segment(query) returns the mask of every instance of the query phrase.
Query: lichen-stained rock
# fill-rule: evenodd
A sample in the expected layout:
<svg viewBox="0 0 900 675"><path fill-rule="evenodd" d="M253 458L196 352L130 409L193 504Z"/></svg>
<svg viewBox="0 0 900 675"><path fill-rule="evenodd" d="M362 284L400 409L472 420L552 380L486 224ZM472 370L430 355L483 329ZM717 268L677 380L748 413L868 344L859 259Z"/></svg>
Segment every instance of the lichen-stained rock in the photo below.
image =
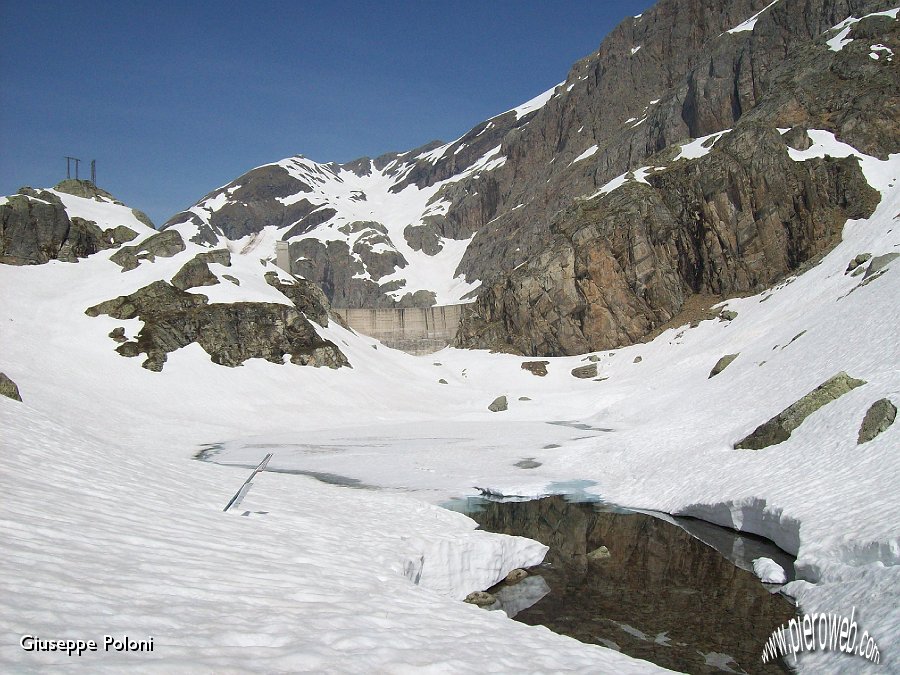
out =
<svg viewBox="0 0 900 675"><path fill-rule="evenodd" d="M156 257L171 257L185 250L185 244L178 230L170 229L151 235L134 246L124 246L110 256L110 260L121 266L124 272L137 268L141 261L146 260L153 262Z"/></svg>
<svg viewBox="0 0 900 675"><path fill-rule="evenodd" d="M350 365L343 353L332 343L319 337L314 328L296 307L274 303L242 302L227 304L210 304L205 296L183 291L163 281L157 281L127 296L123 296L101 303L85 311L90 317L104 314L121 319L139 318L145 323L135 340L123 343L115 350L124 356L147 355L142 367L156 371L161 371L169 353L194 342L201 345L215 363L228 366L238 366L250 358L263 358L275 363L283 364L285 355L290 355L291 362L300 365L326 366L334 368Z"/></svg>
<svg viewBox="0 0 900 675"><path fill-rule="evenodd" d="M230 252L226 249L218 249L211 251L198 253L181 268L171 280L172 285L181 290L186 290L190 288L213 285L219 283L218 277L209 269L209 263L217 263L227 267L231 266Z"/></svg>
<svg viewBox="0 0 900 675"><path fill-rule="evenodd" d="M598 367L597 363L591 363L586 365L577 367L571 370L571 375L580 379L589 379L597 376L598 372Z"/></svg>
<svg viewBox="0 0 900 675"><path fill-rule="evenodd" d="M718 360L708 375L708 379L712 378L719 374L733 362L739 355L739 352L734 354L729 354L722 357Z"/></svg>
<svg viewBox="0 0 900 675"><path fill-rule="evenodd" d="M735 449L748 449L759 450L786 441L797 427L810 415L825 405L854 389L865 384L865 381L852 378L845 372L841 372L831 378L768 421L761 425L749 435L734 445Z"/></svg>
<svg viewBox="0 0 900 675"><path fill-rule="evenodd" d="M499 412L506 411L508 407L507 395L501 395L494 399L494 401L487 408L492 412Z"/></svg>
<svg viewBox="0 0 900 675"><path fill-rule="evenodd" d="M5 373L0 372L0 395L5 396L14 400L22 402L22 399L18 387L15 382L10 379Z"/></svg>
<svg viewBox="0 0 900 675"><path fill-rule="evenodd" d="M897 408L889 399L885 398L877 401L870 406L865 415L860 428L858 436L857 444L862 444L872 440L886 430L894 423L897 413Z"/></svg>

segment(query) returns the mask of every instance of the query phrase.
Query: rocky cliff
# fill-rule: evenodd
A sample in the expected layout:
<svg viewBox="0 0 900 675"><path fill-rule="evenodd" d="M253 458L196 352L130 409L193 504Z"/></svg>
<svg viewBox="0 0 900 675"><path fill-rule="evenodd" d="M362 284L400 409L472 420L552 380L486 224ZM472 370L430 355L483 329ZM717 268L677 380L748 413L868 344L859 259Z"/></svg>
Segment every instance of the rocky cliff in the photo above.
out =
<svg viewBox="0 0 900 675"><path fill-rule="evenodd" d="M254 238L289 240L292 270L317 283L335 305L354 307L431 305L476 300L458 336L459 345L550 355L620 345L637 340L676 315L694 294L730 295L758 290L806 265L838 242L844 220L870 212L875 200L853 159L792 162L787 149L809 146L808 130L825 130L862 152L881 157L897 150L898 70L892 56L899 47L897 14L885 0L662 0L652 9L617 26L596 52L574 65L565 81L528 103L484 122L457 140L343 165L320 164L298 156L255 169L210 194L167 224L193 228L192 240L211 243L217 236L250 244ZM600 190L618 177L617 189Z"/></svg>

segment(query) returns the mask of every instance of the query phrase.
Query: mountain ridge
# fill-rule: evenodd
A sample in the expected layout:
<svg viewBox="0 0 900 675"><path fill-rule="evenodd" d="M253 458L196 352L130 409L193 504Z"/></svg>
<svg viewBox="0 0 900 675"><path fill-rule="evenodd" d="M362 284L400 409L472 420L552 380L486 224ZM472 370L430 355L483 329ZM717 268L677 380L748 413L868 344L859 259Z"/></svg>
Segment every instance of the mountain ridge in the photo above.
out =
<svg viewBox="0 0 900 675"><path fill-rule="evenodd" d="M574 64L564 81L519 107L487 119L453 142L431 142L413 150L339 164L318 164L297 156L259 167L209 194L189 210L170 219L166 225L195 225L199 241L218 233L235 240L271 228L269 237L289 240L293 271L321 286L334 305L348 307L402 307L475 301L475 321L498 326L497 330L476 330L460 335L460 345L520 350L524 339L498 339L498 331L522 323L500 308L501 304L520 317L530 311L514 293L497 304L498 287L508 284L519 268L554 244L556 223L582 197L593 193L617 175L640 167L648 158L697 138L731 129L736 121L759 109L755 121L774 127L828 129L864 152L883 157L895 148L896 122L888 112L897 78L883 72L841 80L824 82L831 102L792 96L782 75L789 55L809 73L829 70L802 57L805 50L821 54L828 30L846 18L885 11L890 2L842 0L713 3L705 0L663 1L638 17L626 19L608 35L597 51ZM580 347L623 344L641 337L674 315L686 295L708 290L685 284L675 296L656 288L649 296L629 278L634 263L619 256L627 296L612 312L621 315L627 306L646 305L640 325L614 322L598 336L591 327L577 326ZM896 36L895 16L856 22L854 30ZM579 288L567 303L574 311L559 321L578 323L577 308L589 302ZM557 343L548 352L526 351L535 354L569 353L575 343ZM843 68L867 73L867 53ZM762 284L773 283L787 272L775 264ZM716 281L722 294L751 291ZM830 108L850 101L849 112L842 117ZM833 61L846 60L851 50L834 51ZM564 291L561 279L553 279L557 294ZM358 181L355 190L346 190L346 181ZM661 294L670 296L662 305L653 298ZM870 86L873 77L885 83Z"/></svg>

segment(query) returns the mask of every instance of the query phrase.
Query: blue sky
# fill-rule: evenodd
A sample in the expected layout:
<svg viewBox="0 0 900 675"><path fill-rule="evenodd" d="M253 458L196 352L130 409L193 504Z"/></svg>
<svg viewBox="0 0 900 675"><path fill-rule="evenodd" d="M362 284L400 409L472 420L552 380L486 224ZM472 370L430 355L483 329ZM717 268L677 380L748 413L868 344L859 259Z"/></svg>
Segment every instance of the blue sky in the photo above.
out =
<svg viewBox="0 0 900 675"><path fill-rule="evenodd" d="M11 194L21 186L47 187L65 177L66 154L82 158L81 177L89 177L89 160L97 159L98 184L131 206L145 210L158 225L208 192L256 166L298 153L325 163L410 149L435 139L452 140L483 120L519 104L564 79L572 63L595 50L604 36L625 17L645 10L653 0L434 2L228 2L26 2L0 0L0 194Z"/></svg>

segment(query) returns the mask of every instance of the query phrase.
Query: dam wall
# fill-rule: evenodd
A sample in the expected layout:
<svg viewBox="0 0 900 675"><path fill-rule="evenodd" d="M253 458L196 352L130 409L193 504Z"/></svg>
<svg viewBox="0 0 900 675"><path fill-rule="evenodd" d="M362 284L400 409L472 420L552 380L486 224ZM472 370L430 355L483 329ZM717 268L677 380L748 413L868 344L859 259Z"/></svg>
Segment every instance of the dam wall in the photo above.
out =
<svg viewBox="0 0 900 675"><path fill-rule="evenodd" d="M450 344L456 334L465 304L418 308L333 308L334 312L342 316L348 325L359 333L375 338L387 346L413 354L420 355L436 352Z"/></svg>
<svg viewBox="0 0 900 675"><path fill-rule="evenodd" d="M449 345L455 337L465 304L457 304L422 308L332 308L333 312L339 314L350 327L359 333L375 338L387 346L417 355L433 353ZM291 274L288 242L278 241L276 245L276 265Z"/></svg>

